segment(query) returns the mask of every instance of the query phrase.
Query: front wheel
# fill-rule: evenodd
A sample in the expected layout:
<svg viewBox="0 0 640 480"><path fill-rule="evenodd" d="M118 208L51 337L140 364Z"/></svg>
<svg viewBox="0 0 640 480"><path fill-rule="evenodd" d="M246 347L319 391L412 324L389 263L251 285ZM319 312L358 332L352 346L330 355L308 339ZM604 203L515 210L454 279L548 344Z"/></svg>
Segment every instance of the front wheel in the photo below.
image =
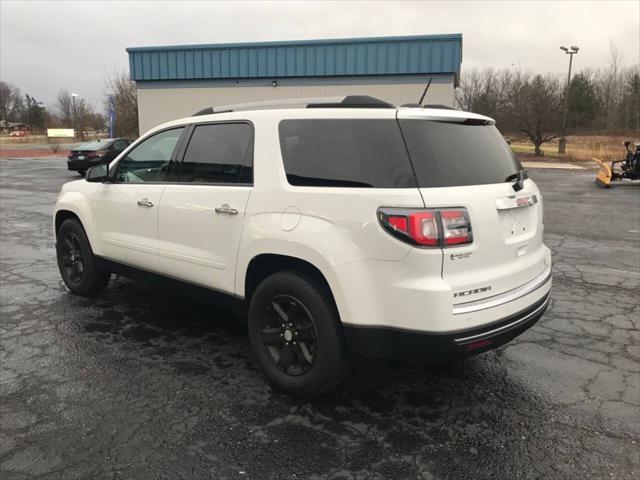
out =
<svg viewBox="0 0 640 480"><path fill-rule="evenodd" d="M73 294L84 296L91 296L105 289L110 278L110 273L99 264L93 253L85 232L81 224L76 219L66 219L57 231L56 253L59 270L65 284Z"/></svg>
<svg viewBox="0 0 640 480"><path fill-rule="evenodd" d="M291 394L302 397L314 396L336 387L349 371L350 361L348 357L340 321L335 305L327 289L308 279L291 272L279 272L268 277L260 283L250 301L248 323L250 339L258 360L268 379L275 385Z"/></svg>

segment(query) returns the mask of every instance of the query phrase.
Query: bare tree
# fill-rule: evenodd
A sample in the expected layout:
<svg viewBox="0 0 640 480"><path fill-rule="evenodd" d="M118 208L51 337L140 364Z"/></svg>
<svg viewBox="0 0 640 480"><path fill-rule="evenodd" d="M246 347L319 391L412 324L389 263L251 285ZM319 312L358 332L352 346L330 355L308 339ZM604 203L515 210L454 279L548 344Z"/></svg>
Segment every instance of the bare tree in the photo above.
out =
<svg viewBox="0 0 640 480"><path fill-rule="evenodd" d="M84 132L87 126L93 122L93 117L95 114L92 107L82 98L78 97L74 98L74 96L66 90L60 90L57 97L57 109L63 124L68 127L71 126L75 131L80 140L84 140Z"/></svg>
<svg viewBox="0 0 640 480"><path fill-rule="evenodd" d="M18 121L22 114L23 106L23 99L20 90L12 84L2 81L0 81L0 120L11 122Z"/></svg>
<svg viewBox="0 0 640 480"><path fill-rule="evenodd" d="M486 69L482 70L474 69L464 76L462 88L457 91L457 100L458 104L462 109L489 116L495 119L499 123L504 122L504 111L508 101L506 93L512 81L512 75L510 71L506 70L500 70Z"/></svg>
<svg viewBox="0 0 640 480"><path fill-rule="evenodd" d="M510 125L515 129L525 134L533 144L536 155L542 155L541 145L557 138L561 123L562 88L557 78L550 76L532 75L528 73L517 73L514 77L508 93L509 99L506 114Z"/></svg>
<svg viewBox="0 0 640 480"><path fill-rule="evenodd" d="M137 95L135 84L128 75L122 72L115 72L106 82L105 106L108 112L112 100L115 108L115 117L114 134L117 136L137 137L139 133Z"/></svg>
<svg viewBox="0 0 640 480"><path fill-rule="evenodd" d="M610 129L615 128L616 121L618 116L618 110L620 103L621 77L620 73L621 55L618 49L614 43L610 43L610 53L608 61L609 65L604 77L605 88L603 92L604 96L606 117L606 126Z"/></svg>
<svg viewBox="0 0 640 480"><path fill-rule="evenodd" d="M69 127L74 126L75 115L74 108L74 103L73 98L70 92L64 89L60 90L57 96L57 101L56 106L61 120Z"/></svg>

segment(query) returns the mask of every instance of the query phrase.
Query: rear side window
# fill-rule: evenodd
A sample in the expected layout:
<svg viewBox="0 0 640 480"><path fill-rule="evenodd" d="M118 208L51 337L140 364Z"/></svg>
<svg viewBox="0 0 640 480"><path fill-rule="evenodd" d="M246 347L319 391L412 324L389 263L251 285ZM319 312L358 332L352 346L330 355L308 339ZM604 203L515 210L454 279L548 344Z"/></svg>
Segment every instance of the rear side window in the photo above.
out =
<svg viewBox="0 0 640 480"><path fill-rule="evenodd" d="M283 120L279 125L280 144L285 170L289 184L297 186L401 188L416 187L415 180L398 125L394 119L302 119L298 120Z"/></svg>
<svg viewBox="0 0 640 480"><path fill-rule="evenodd" d="M232 124L213 124L196 126L192 135L184 156L179 175L179 182L208 183L225 184L252 183L253 179L252 170L253 159L252 150L252 129L250 125L242 123Z"/></svg>
<svg viewBox="0 0 640 480"><path fill-rule="evenodd" d="M411 119L399 121L403 132L420 187L443 187L488 184L504 182L506 178L522 168L515 155L498 130L492 125L473 125Z"/></svg>

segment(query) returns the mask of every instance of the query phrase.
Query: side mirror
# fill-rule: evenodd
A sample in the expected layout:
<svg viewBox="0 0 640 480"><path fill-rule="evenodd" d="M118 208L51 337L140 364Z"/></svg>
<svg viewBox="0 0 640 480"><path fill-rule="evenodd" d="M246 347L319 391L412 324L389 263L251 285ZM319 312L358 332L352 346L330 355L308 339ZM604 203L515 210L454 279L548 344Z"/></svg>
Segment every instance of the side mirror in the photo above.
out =
<svg viewBox="0 0 640 480"><path fill-rule="evenodd" d="M109 174L109 164L100 164L102 165L97 165L89 168L86 173L85 178L86 182L96 182L94 183L104 182L109 180L108 174Z"/></svg>

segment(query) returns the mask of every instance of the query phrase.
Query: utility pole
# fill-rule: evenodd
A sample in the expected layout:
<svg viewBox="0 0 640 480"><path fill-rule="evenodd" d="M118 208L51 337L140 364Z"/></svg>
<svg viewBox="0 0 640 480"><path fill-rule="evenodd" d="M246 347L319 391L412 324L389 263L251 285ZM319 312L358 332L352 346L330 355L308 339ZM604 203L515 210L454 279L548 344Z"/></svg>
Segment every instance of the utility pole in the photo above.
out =
<svg viewBox="0 0 640 480"><path fill-rule="evenodd" d="M115 95L109 95L109 138L113 138L114 136L115 118Z"/></svg>
<svg viewBox="0 0 640 480"><path fill-rule="evenodd" d="M571 74L572 62L573 55L578 53L579 49L577 46L572 46L569 48L562 46L561 45L560 49L570 56L569 65L567 84L565 92L564 107L563 119L561 131L561 137L559 141L558 152L564 154L566 150L566 127L568 111L568 98L571 78Z"/></svg>
<svg viewBox="0 0 640 480"><path fill-rule="evenodd" d="M77 114L76 103L76 99L79 95L76 93L71 93L72 100L72 104L73 122L74 135L78 138L77 127Z"/></svg>

